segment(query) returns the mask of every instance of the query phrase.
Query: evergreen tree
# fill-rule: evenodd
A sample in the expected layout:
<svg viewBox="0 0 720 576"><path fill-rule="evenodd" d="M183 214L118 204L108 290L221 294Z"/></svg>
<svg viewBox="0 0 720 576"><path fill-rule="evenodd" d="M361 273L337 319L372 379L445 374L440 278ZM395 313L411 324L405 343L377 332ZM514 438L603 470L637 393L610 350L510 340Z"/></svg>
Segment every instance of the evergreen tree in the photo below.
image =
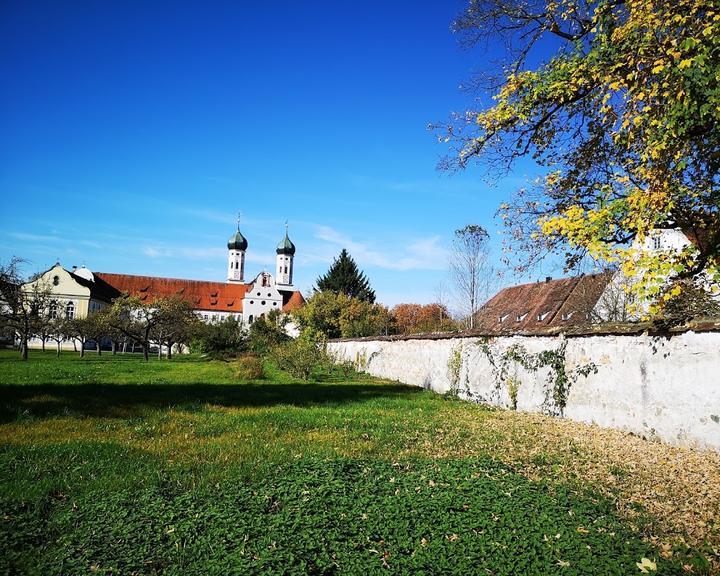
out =
<svg viewBox="0 0 720 576"><path fill-rule="evenodd" d="M347 296L371 303L375 302L375 293L370 287L369 281L365 275L359 270L354 260L348 253L346 249L343 249L338 257L334 261L328 272L317 280L317 291L330 291L336 294L342 293Z"/></svg>

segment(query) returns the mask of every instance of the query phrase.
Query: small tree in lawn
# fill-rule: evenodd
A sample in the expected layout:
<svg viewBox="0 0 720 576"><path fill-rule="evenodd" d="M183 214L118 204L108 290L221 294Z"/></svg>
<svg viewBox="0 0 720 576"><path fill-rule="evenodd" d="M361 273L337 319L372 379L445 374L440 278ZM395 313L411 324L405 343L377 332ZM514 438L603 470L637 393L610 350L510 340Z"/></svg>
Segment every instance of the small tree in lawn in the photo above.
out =
<svg viewBox="0 0 720 576"><path fill-rule="evenodd" d="M166 355L169 360L172 356L172 346L177 343L187 344L192 337L193 329L200 321L189 303L177 296L174 296L157 300L154 304L156 308L155 312L158 320L155 330L160 353L164 344L167 349Z"/></svg>
<svg viewBox="0 0 720 576"><path fill-rule="evenodd" d="M49 329L48 338L56 343L56 350L57 356L60 356L62 342L68 338L68 328L67 324L68 320L59 316L50 319L48 322Z"/></svg>
<svg viewBox="0 0 720 576"><path fill-rule="evenodd" d="M67 319L65 323L67 334L79 344L80 348L80 357L84 357L86 343L91 337L93 331L92 327L93 321L89 317L85 318L77 318Z"/></svg>
<svg viewBox="0 0 720 576"><path fill-rule="evenodd" d="M8 264L0 264L0 328L4 331L12 332L20 341L21 358L26 361L28 357L28 340L40 331L40 327L48 321L47 313L51 296L51 286L40 278L26 286L20 270L23 260L17 257L13 257Z"/></svg>
<svg viewBox="0 0 720 576"><path fill-rule="evenodd" d="M117 328L113 320L114 320L113 310L112 306L107 306L94 313L95 321L97 325L96 327L101 327L102 332L101 337L110 341L112 354L115 355L117 352L118 343L124 338L124 334Z"/></svg>
<svg viewBox="0 0 720 576"><path fill-rule="evenodd" d="M144 360L149 361L149 350L152 334L162 320L162 316L158 313L157 302L150 305L143 302L139 298L125 295L117 299L112 306L110 320L111 326L118 330L127 337L142 344Z"/></svg>
<svg viewBox="0 0 720 576"><path fill-rule="evenodd" d="M277 346L273 350L273 357L280 368L297 378L307 380L315 368L326 366L330 363L326 350L326 341L323 335L311 329L304 329L298 338Z"/></svg>
<svg viewBox="0 0 720 576"><path fill-rule="evenodd" d="M343 249L338 257L334 261L327 273L319 278L316 283L318 291L330 291L336 294L342 293L347 296L372 303L375 301L375 292L371 289L368 278L358 268L355 262L346 249Z"/></svg>

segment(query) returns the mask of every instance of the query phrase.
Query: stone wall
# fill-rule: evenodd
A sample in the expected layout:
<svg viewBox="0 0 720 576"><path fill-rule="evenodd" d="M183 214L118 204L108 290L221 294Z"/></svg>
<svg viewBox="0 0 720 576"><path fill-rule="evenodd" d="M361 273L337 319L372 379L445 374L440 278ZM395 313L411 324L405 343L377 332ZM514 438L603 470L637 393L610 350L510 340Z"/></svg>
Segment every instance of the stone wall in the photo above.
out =
<svg viewBox="0 0 720 576"><path fill-rule="evenodd" d="M629 334L537 335L489 337L480 335L435 338L431 336L333 341L327 346L338 360L353 360L358 368L371 374L444 393L451 391L466 399L520 410L561 415L575 420L628 431L645 437L679 445L720 450L720 331L688 331L671 335Z"/></svg>

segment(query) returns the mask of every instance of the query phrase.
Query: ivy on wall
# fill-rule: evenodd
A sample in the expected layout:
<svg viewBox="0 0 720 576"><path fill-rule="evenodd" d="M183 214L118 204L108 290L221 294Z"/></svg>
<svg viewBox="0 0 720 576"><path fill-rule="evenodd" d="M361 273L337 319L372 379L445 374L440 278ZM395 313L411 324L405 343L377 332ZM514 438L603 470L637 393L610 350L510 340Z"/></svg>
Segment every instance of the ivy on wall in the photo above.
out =
<svg viewBox="0 0 720 576"><path fill-rule="evenodd" d="M517 409L518 394L520 386L520 380L517 374L519 367L529 372L536 373L545 367L549 370L544 383L544 392L545 396L542 407L545 413L557 416L563 416L571 388L580 376L586 377L591 373L597 373L597 366L592 362L578 366L568 372L566 365L566 354L567 342L563 341L556 350L546 350L536 353L529 353L525 347L519 344L514 344L506 349L501 353L494 353L491 346L492 338L483 338L476 343L488 359L492 367L496 390L507 389L511 409Z"/></svg>

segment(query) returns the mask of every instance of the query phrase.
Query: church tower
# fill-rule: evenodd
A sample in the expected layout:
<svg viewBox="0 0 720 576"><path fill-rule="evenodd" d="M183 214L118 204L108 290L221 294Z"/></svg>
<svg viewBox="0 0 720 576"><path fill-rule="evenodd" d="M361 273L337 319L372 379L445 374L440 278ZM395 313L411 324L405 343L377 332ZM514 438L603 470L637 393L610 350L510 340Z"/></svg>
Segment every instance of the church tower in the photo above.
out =
<svg viewBox="0 0 720 576"><path fill-rule="evenodd" d="M239 227L239 217L238 217L236 233L231 236L228 242L228 271L227 282L240 283L244 282L244 272L245 252L248 246L247 241L241 233Z"/></svg>
<svg viewBox="0 0 720 576"><path fill-rule="evenodd" d="M276 283L279 285L292 286L293 264L294 255L296 250L294 245L290 240L288 236L287 223L286 224L285 238L278 244L276 251Z"/></svg>

